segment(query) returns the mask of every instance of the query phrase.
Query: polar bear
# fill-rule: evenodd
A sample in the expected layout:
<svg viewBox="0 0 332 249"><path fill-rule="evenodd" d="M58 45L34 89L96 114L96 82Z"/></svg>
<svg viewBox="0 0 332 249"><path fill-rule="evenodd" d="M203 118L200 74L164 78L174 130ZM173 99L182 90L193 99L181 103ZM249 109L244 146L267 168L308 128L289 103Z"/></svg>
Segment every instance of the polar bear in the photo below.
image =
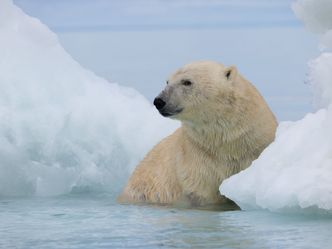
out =
<svg viewBox="0 0 332 249"><path fill-rule="evenodd" d="M223 180L247 168L274 139L277 124L276 119L263 98L252 84L239 74L235 66L227 67L219 63L210 61L201 61L185 65L174 73L167 81L166 88L154 99L154 104L161 115L181 121L181 126L172 134L165 138L148 153L134 171L118 200L123 203L147 203L179 205L201 207L214 205L227 207L232 202L220 194L218 189Z"/></svg>

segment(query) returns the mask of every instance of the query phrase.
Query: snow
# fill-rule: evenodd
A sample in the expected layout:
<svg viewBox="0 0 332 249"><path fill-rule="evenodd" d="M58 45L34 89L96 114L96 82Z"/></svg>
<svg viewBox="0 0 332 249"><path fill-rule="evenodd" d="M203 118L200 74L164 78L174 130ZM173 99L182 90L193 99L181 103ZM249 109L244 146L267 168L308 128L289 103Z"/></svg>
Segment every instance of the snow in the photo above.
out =
<svg viewBox="0 0 332 249"><path fill-rule="evenodd" d="M225 180L220 187L220 192L236 202L244 209L252 209L261 208L279 212L287 210L300 209L311 212L317 209L332 212L332 98L332 54L325 52L309 63L309 75L308 79L313 93L313 103L318 112L307 114L303 119L296 122L281 122L278 128L275 141L265 149L259 158L247 169ZM332 43L328 41L332 31L332 2L328 0L299 0L293 6L295 13L305 24L309 30L321 33L325 44L332 47Z"/></svg>
<svg viewBox="0 0 332 249"><path fill-rule="evenodd" d="M83 191L107 191L116 194L123 185L135 165L155 143L178 126L176 122L162 118L145 98L133 89L123 87L100 78L83 68L66 53L59 43L56 35L38 20L28 16L13 4L11 0L0 0L0 164L0 196L37 195L46 196L64 194Z"/></svg>

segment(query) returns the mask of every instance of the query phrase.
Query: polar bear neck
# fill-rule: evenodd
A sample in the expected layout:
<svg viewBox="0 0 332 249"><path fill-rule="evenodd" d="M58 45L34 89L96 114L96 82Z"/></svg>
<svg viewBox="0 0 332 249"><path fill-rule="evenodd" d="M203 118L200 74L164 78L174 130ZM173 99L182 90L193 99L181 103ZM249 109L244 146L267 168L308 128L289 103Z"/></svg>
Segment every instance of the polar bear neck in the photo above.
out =
<svg viewBox="0 0 332 249"><path fill-rule="evenodd" d="M256 159L266 145L258 142L262 140L257 138L257 131L255 131L254 127L247 126L245 127L241 126L234 128L226 127L217 123L213 122L212 123L203 125L197 125L186 123L182 123L183 134L192 145L199 148L207 154L219 158L224 158L231 154L232 160L238 161L244 158L250 158L250 153L253 160Z"/></svg>
<svg viewBox="0 0 332 249"><path fill-rule="evenodd" d="M222 103L214 108L213 112L202 111L197 115L195 120L187 121L182 121L183 136L189 140L192 145L197 147L208 154L221 158L228 156L237 161L247 158L256 159L266 146L270 144L274 139L275 131L277 124L276 119L263 98L259 93L254 86L248 82L244 85L242 93L236 96L237 103L232 103L231 109L218 108L227 103ZM223 95L221 99L225 99Z"/></svg>
<svg viewBox="0 0 332 249"><path fill-rule="evenodd" d="M205 143L213 145L220 147L222 145L231 143L241 137L242 138L246 135L251 135L247 134L254 129L254 125L250 125L250 122L246 122L245 115L242 116L241 119L237 118L236 120L226 120L222 117L215 114L212 116L208 116L206 113L202 114L200 120L190 121L182 121L182 126L185 131L189 137L196 141L196 139L200 143Z"/></svg>

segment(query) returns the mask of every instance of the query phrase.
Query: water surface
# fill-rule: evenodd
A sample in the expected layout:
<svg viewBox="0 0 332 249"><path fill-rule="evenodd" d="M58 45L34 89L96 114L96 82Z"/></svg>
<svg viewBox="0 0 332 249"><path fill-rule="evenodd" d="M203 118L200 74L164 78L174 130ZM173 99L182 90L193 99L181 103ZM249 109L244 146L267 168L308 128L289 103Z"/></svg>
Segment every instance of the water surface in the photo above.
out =
<svg viewBox="0 0 332 249"><path fill-rule="evenodd" d="M266 211L231 211L225 212L168 208L170 207L119 205L115 202L113 197L106 195L82 195L72 195L63 197L49 198L0 198L0 248L93 248L250 248L332 248L332 220L331 216L274 214Z"/></svg>

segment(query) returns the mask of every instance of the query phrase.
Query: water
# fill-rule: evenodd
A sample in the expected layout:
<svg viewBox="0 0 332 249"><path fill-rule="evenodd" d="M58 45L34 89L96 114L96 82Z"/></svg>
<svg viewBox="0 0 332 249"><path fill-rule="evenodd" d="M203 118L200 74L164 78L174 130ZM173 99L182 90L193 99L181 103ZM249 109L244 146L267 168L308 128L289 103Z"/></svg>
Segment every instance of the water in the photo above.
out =
<svg viewBox="0 0 332 249"><path fill-rule="evenodd" d="M100 194L96 195L71 195L53 198L1 198L0 203L0 248L90 248L221 248L332 248L332 217L326 216L318 216L277 214L263 211L233 211L223 212L185 209L178 209L169 207L122 205L117 204L112 196Z"/></svg>

